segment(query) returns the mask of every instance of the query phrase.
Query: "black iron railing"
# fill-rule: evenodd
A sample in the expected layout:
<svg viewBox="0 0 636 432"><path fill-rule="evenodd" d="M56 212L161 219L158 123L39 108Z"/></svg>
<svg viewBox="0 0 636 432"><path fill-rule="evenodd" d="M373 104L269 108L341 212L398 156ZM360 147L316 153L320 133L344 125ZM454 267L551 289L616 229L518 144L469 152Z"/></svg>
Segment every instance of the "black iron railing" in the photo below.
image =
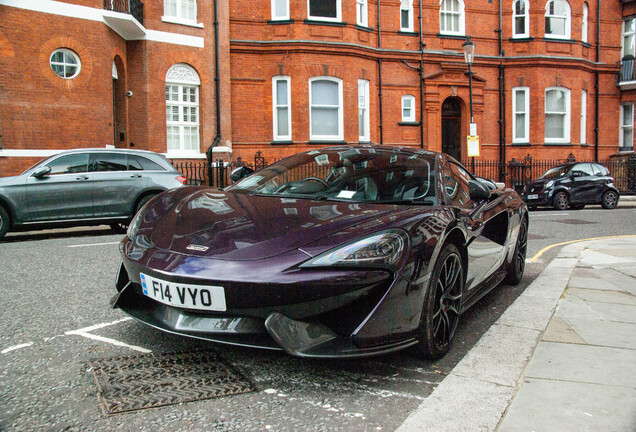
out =
<svg viewBox="0 0 636 432"><path fill-rule="evenodd" d="M464 166L476 176L491 179L496 181L503 178L507 186L513 188L521 193L525 185L534 180L548 170L564 163L589 161L576 161L572 154L567 159L541 160L535 160L529 155L519 160L513 159L504 163L498 161L478 159L474 160L474 171L472 160L464 161ZM197 185L207 185L219 188L223 188L232 183L229 177L232 170L238 167L244 166L257 170L265 168L268 164L260 152L256 152L253 163L238 158L234 161L228 162L218 160L212 161L211 178L208 174L208 166L206 161L196 162L170 161L187 179L188 184ZM615 185L621 194L636 195L636 153L629 157L618 159L610 159L599 162L607 167L614 178ZM322 173L304 173L304 176L317 175Z"/></svg>
<svg viewBox="0 0 636 432"><path fill-rule="evenodd" d="M626 56L621 62L621 68L619 72L617 81L619 85L626 82L636 81L636 75L634 69L634 63L635 61L633 56Z"/></svg>
<svg viewBox="0 0 636 432"><path fill-rule="evenodd" d="M124 13L132 15L139 23L143 25L144 5L140 0L104 0L104 9L112 11Z"/></svg>

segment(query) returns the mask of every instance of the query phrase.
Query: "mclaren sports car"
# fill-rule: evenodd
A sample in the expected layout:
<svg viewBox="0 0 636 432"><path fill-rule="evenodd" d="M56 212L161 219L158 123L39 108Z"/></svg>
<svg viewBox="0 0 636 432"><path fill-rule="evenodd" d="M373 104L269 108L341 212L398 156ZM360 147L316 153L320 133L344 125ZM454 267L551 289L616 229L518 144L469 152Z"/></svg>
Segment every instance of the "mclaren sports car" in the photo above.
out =
<svg viewBox="0 0 636 432"><path fill-rule="evenodd" d="M223 190L197 186L175 189L156 196L137 213L120 245L121 264L111 305L144 323L166 332L215 342L282 350L299 357L352 357L382 354L412 346L422 357L436 360L449 351L461 314L499 283L518 284L524 272L528 233L528 207L514 191L475 177L450 156L429 151L368 145L323 148L294 155L256 172L241 167L231 176L238 181Z"/></svg>

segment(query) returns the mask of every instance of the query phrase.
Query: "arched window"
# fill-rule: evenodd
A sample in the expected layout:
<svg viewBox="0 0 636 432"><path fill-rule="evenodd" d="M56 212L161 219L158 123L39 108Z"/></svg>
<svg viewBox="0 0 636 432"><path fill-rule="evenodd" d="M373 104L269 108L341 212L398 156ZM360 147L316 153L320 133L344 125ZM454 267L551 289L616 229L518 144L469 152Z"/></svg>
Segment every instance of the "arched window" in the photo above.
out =
<svg viewBox="0 0 636 432"><path fill-rule="evenodd" d="M565 0L549 0L546 5L545 20L545 37L549 38L570 39L571 35L571 11L569 3Z"/></svg>
<svg viewBox="0 0 636 432"><path fill-rule="evenodd" d="M529 6L527 0L517 0L513 2L513 23L512 21L513 29L513 38L525 38L529 37Z"/></svg>
<svg viewBox="0 0 636 432"><path fill-rule="evenodd" d="M199 90L201 82L197 73L191 66L184 64L175 64L168 71L166 75L166 90L165 94L166 100L167 144L167 152L172 153L200 153L199 134Z"/></svg>
<svg viewBox="0 0 636 432"><path fill-rule="evenodd" d="M440 0L440 34L461 35L465 35L465 23L464 2L461 0Z"/></svg>
<svg viewBox="0 0 636 432"><path fill-rule="evenodd" d="M570 143L570 90L562 87L552 87L545 90L545 142L550 143Z"/></svg>
<svg viewBox="0 0 636 432"><path fill-rule="evenodd" d="M338 78L322 76L309 79L310 126L310 139L326 141L331 140L343 140L343 127L342 80Z"/></svg>
<svg viewBox="0 0 636 432"><path fill-rule="evenodd" d="M581 38L582 42L588 43L588 15L589 11L588 4L584 2L583 7L583 11L582 22L581 31L582 33Z"/></svg>

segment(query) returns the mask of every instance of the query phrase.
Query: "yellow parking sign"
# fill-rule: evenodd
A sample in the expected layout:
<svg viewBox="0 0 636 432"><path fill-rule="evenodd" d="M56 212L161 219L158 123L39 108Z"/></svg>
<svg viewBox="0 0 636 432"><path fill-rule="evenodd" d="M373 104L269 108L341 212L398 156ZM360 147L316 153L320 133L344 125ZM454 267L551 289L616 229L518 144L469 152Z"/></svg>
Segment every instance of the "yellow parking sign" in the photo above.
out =
<svg viewBox="0 0 636 432"><path fill-rule="evenodd" d="M470 157L479 157L480 155L479 137L477 136L468 136L467 139L467 145L468 149L467 156Z"/></svg>

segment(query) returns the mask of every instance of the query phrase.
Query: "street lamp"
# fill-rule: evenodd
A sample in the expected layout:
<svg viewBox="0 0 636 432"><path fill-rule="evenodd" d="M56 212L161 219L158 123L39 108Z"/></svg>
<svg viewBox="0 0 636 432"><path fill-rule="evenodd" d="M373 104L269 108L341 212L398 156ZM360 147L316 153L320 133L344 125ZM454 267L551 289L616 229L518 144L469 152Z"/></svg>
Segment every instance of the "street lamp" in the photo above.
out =
<svg viewBox="0 0 636 432"><path fill-rule="evenodd" d="M466 41L462 46L464 54L465 60L468 66L469 84L470 113L470 131L469 135L473 135L472 130L474 122L473 111L472 79L472 75L471 64L473 63L475 50L475 44L471 40L469 35ZM475 175L475 160L473 155L472 157L472 171Z"/></svg>

